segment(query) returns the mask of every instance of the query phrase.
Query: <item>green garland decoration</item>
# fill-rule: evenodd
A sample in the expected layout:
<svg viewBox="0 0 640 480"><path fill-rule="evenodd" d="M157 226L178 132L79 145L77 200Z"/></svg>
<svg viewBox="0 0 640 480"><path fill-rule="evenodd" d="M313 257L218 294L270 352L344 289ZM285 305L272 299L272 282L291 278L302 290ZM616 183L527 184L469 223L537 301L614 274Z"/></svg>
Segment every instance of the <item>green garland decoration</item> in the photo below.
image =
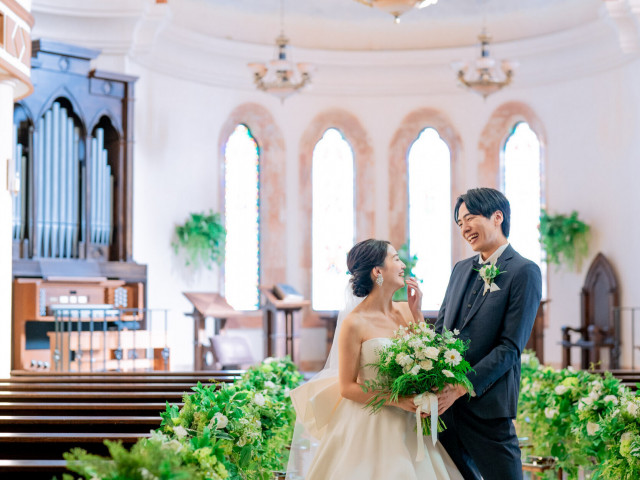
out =
<svg viewBox="0 0 640 480"><path fill-rule="evenodd" d="M581 270L583 262L588 253L588 245L590 226L578 219L578 214L575 210L569 216L561 214L555 215L551 215L543 209L540 218L540 234L541 242L546 253L547 262L556 265L566 264L570 269Z"/></svg>
<svg viewBox="0 0 640 480"><path fill-rule="evenodd" d="M172 243L175 253L179 254L179 250L183 248L187 266L193 265L197 268L202 266L212 270L213 264L221 264L224 258L224 248L226 232L219 213L214 213L210 210L208 214L202 213L191 213L185 224L176 226L175 231L175 239Z"/></svg>

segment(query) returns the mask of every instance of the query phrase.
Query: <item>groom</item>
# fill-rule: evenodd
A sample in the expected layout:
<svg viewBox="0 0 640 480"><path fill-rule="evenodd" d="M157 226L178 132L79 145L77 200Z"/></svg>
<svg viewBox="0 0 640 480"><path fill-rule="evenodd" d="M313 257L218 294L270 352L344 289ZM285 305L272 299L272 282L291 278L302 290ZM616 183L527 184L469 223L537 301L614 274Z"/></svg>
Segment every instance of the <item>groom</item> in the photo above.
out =
<svg viewBox="0 0 640 480"><path fill-rule="evenodd" d="M466 356L475 372L468 374L475 392L467 392L463 386L448 386L438 395L439 411L448 428L438 436L441 442L458 467L465 479L509 480L522 478L520 451L513 421L516 415L520 381L521 353L529 338L541 297L541 275L539 267L533 262L522 257L508 243L510 223L510 204L502 192L489 188L476 188L458 197L454 211L454 218L463 237L477 255L457 263L453 270L435 326L437 331L458 329L460 339L471 341ZM498 267L492 274L480 276L479 271L484 264Z"/></svg>

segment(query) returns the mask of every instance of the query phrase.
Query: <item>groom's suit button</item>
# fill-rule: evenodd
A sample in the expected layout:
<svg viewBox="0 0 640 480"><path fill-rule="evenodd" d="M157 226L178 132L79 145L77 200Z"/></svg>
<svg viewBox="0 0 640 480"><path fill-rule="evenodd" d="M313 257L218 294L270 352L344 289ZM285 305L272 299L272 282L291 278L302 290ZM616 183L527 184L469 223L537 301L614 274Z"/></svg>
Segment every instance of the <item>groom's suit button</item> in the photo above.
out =
<svg viewBox="0 0 640 480"><path fill-rule="evenodd" d="M467 306L468 308L472 308L470 307L473 305L469 304Z"/></svg>
<svg viewBox="0 0 640 480"><path fill-rule="evenodd" d="M477 292L475 289L472 293L475 295Z"/></svg>

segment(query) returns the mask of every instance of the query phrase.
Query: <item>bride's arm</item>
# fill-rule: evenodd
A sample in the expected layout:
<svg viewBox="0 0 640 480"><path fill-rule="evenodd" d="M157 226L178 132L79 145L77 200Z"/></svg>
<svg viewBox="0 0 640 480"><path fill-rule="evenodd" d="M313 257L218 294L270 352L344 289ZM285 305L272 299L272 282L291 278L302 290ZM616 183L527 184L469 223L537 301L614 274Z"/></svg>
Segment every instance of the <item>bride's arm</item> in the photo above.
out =
<svg viewBox="0 0 640 480"><path fill-rule="evenodd" d="M357 319L350 315L345 319L340 332L338 341L339 361L339 378L340 392L343 397L360 403L365 404L375 395L371 392L364 392L357 380L359 371L360 353L363 336L359 319ZM412 413L417 409L411 397L400 397L397 402L388 401L387 404L401 408Z"/></svg>

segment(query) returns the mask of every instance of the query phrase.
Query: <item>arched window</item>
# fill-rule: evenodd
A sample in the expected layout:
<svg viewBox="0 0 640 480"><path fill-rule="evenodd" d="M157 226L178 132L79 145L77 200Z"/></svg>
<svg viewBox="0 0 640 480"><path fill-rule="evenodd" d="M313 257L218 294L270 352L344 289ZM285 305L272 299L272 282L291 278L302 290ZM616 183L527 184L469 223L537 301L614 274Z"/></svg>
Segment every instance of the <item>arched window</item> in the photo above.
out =
<svg viewBox="0 0 640 480"><path fill-rule="evenodd" d="M542 270L543 286L543 292L546 291L546 265L543 259L542 250L539 238L539 220L542 203L541 186L541 149L540 142L536 134L526 122L517 122L513 128L504 145L501 157L501 188L509 200L511 207L511 224L509 241L520 254L538 264Z"/></svg>
<svg viewBox="0 0 640 480"><path fill-rule="evenodd" d="M354 242L354 156L351 147L340 132L334 128L329 128L313 149L312 166L312 309L317 310L340 310L344 302L344 293L347 280L346 254Z"/></svg>
<svg viewBox="0 0 640 480"><path fill-rule="evenodd" d="M259 206L260 193L259 168L260 151L257 143L246 125L239 124L229 138L225 147L225 226L227 231L225 249L225 297L230 305L239 310L256 310L259 306L260 250L259 225L260 227Z"/></svg>
<svg viewBox="0 0 640 480"><path fill-rule="evenodd" d="M423 301L422 310L439 310L447 285L451 269L451 156L449 148L434 128L425 128L411 146L408 153L409 235L410 254L416 256L418 260L413 272L422 281Z"/></svg>

